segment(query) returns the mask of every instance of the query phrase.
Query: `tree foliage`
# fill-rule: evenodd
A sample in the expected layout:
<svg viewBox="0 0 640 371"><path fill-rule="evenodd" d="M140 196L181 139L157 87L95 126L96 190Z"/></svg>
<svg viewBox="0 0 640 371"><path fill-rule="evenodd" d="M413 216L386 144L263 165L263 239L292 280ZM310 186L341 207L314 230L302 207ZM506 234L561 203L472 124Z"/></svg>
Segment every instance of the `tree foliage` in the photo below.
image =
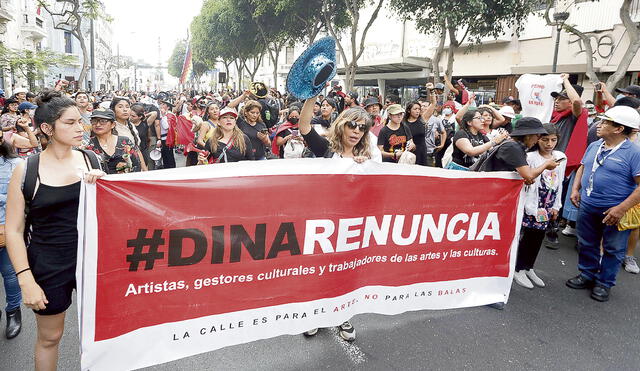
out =
<svg viewBox="0 0 640 371"><path fill-rule="evenodd" d="M524 28L526 19L534 10L534 6L539 5L539 0L391 0L391 7L401 16L415 22L418 30L424 33L441 35L445 32L449 38L449 58L447 70L447 75L452 75L453 55L458 47L464 42L479 45L483 38L490 37L498 38L507 30L512 30L517 34Z"/></svg>
<svg viewBox="0 0 640 371"><path fill-rule="evenodd" d="M79 41L83 56L82 63L82 68L78 80L78 85L83 86L89 67L89 54L87 50L83 28L83 21L95 20L101 18L107 21L111 21L110 17L102 12L102 6L100 0L56 0L52 2L52 0L38 0L38 5L51 15L54 29L68 31Z"/></svg>
<svg viewBox="0 0 640 371"><path fill-rule="evenodd" d="M606 84L607 88L612 89L616 88L623 79L640 47L640 26L632 20L632 0L623 0L619 10L619 15L626 32L624 33L629 39L629 43L615 72L607 79ZM590 37L578 29L576 25L564 23L562 29L577 36L582 40L582 44L585 49L586 65L586 74L592 83L596 83L601 82L594 70L593 50ZM555 1L548 0L544 17L548 25L553 26L558 26L555 21L551 21L550 11L555 5ZM581 4L570 3L569 7L573 6L577 7ZM557 9L554 11L567 11L571 9ZM601 0L591 0L595 2Z"/></svg>
<svg viewBox="0 0 640 371"><path fill-rule="evenodd" d="M34 84L37 77L41 76L50 68L55 66L60 67L74 65L77 61L77 57L63 54L44 49L39 51L35 51L20 49L21 50L8 48L0 44L0 68L10 70L16 73L22 74L27 80L31 89L35 88Z"/></svg>
<svg viewBox="0 0 640 371"><path fill-rule="evenodd" d="M176 44L168 61L168 73L172 76L179 78L181 76L185 58L186 54L187 44L187 40L179 40ZM198 78L208 71L210 69L209 66L204 63L193 57L193 50L192 52L192 58L193 74Z"/></svg>
<svg viewBox="0 0 640 371"><path fill-rule="evenodd" d="M351 90L354 84L358 61L364 52L365 46L365 42L368 31L376 20L385 0L336 0L334 1L324 0L322 6L322 14L325 25L332 36L336 39L338 50L342 58L345 69L345 84L347 91ZM358 32L361 28L361 11L368 5L374 6L374 11L368 19L364 19L365 23L362 32L358 40ZM348 32L348 41L350 45L350 55L347 55L340 36L341 32L340 25Z"/></svg>

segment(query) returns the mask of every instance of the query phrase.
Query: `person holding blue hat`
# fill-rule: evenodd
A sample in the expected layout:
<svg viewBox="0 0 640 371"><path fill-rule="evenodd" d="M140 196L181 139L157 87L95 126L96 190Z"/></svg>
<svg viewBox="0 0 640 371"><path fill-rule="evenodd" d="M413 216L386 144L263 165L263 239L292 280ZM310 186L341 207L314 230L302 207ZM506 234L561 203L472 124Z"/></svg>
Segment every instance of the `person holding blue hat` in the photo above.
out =
<svg viewBox="0 0 640 371"><path fill-rule="evenodd" d="M308 146L316 157L332 158L336 159L345 158L350 158L359 163L375 158L371 146L371 137L369 133L372 123L371 116L361 107L350 108L342 112L332 124L326 138L321 137L312 126L313 108L317 97L328 84L329 80L335 76L336 70L335 40L328 37L319 40L310 46L293 64L287 78L287 90L294 96L305 101L301 111L298 124L299 130ZM346 341L354 341L356 337L356 332L350 321L346 321L338 327L339 336ZM312 336L318 334L318 328L304 332L305 336ZM374 159L381 162L381 154Z"/></svg>

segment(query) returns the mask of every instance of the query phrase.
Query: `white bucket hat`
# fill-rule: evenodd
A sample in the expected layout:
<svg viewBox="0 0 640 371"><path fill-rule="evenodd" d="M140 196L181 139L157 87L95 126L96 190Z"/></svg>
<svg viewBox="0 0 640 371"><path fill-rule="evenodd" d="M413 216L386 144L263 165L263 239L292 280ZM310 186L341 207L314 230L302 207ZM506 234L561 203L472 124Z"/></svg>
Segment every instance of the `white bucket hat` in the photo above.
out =
<svg viewBox="0 0 640 371"><path fill-rule="evenodd" d="M616 123L620 125L626 126L635 129L640 129L640 114L636 109L626 106L614 106L608 110L603 114L598 116L598 118Z"/></svg>

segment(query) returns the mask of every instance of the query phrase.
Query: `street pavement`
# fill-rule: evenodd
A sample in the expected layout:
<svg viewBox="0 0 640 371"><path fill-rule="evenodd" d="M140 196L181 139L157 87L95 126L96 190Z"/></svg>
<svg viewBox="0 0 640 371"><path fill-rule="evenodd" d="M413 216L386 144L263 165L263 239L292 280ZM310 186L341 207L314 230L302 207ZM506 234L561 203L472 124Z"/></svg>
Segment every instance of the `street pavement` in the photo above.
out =
<svg viewBox="0 0 640 371"><path fill-rule="evenodd" d="M561 248L557 250L542 249L535 269L547 284L547 288L525 289L514 284L508 305L504 311L481 307L452 310L410 312L396 316L360 315L351 320L358 331L355 343L342 342L333 329L323 329L316 337L284 336L231 347L152 367L147 370L293 370L308 369L393 370L521 370L640 370L640 341L639 332L640 276L621 271L609 302L600 303L590 299L588 291L568 289L564 282L576 274L577 255L574 249L575 239L561 236ZM0 370L33 370L32 350L35 339L34 314L24 309L24 327L22 333L13 340L0 339ZM79 368L79 346L76 308L72 306L66 318L66 330L60 348L59 370L74 370ZM0 326L5 329L4 314ZM0 287L0 299L5 297Z"/></svg>

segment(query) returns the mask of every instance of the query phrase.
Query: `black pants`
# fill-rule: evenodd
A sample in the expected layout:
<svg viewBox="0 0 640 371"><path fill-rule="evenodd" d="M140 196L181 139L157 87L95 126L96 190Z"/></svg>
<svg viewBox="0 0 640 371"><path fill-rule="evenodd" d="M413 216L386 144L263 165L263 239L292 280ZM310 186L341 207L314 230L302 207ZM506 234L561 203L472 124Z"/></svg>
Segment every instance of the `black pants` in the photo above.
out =
<svg viewBox="0 0 640 371"><path fill-rule="evenodd" d="M176 168L176 164L174 155L173 148L166 145L166 139L162 139L161 155L164 169L171 168Z"/></svg>
<svg viewBox="0 0 640 371"><path fill-rule="evenodd" d="M543 241L545 236L545 230L523 227L523 233L519 243L515 271L525 270L529 270L533 268Z"/></svg>
<svg viewBox="0 0 640 371"><path fill-rule="evenodd" d="M438 167L442 168L442 160L447 149L451 144L452 142L452 138L453 132L450 136L448 132L447 134L447 138L443 147L440 151L435 152L435 166Z"/></svg>

